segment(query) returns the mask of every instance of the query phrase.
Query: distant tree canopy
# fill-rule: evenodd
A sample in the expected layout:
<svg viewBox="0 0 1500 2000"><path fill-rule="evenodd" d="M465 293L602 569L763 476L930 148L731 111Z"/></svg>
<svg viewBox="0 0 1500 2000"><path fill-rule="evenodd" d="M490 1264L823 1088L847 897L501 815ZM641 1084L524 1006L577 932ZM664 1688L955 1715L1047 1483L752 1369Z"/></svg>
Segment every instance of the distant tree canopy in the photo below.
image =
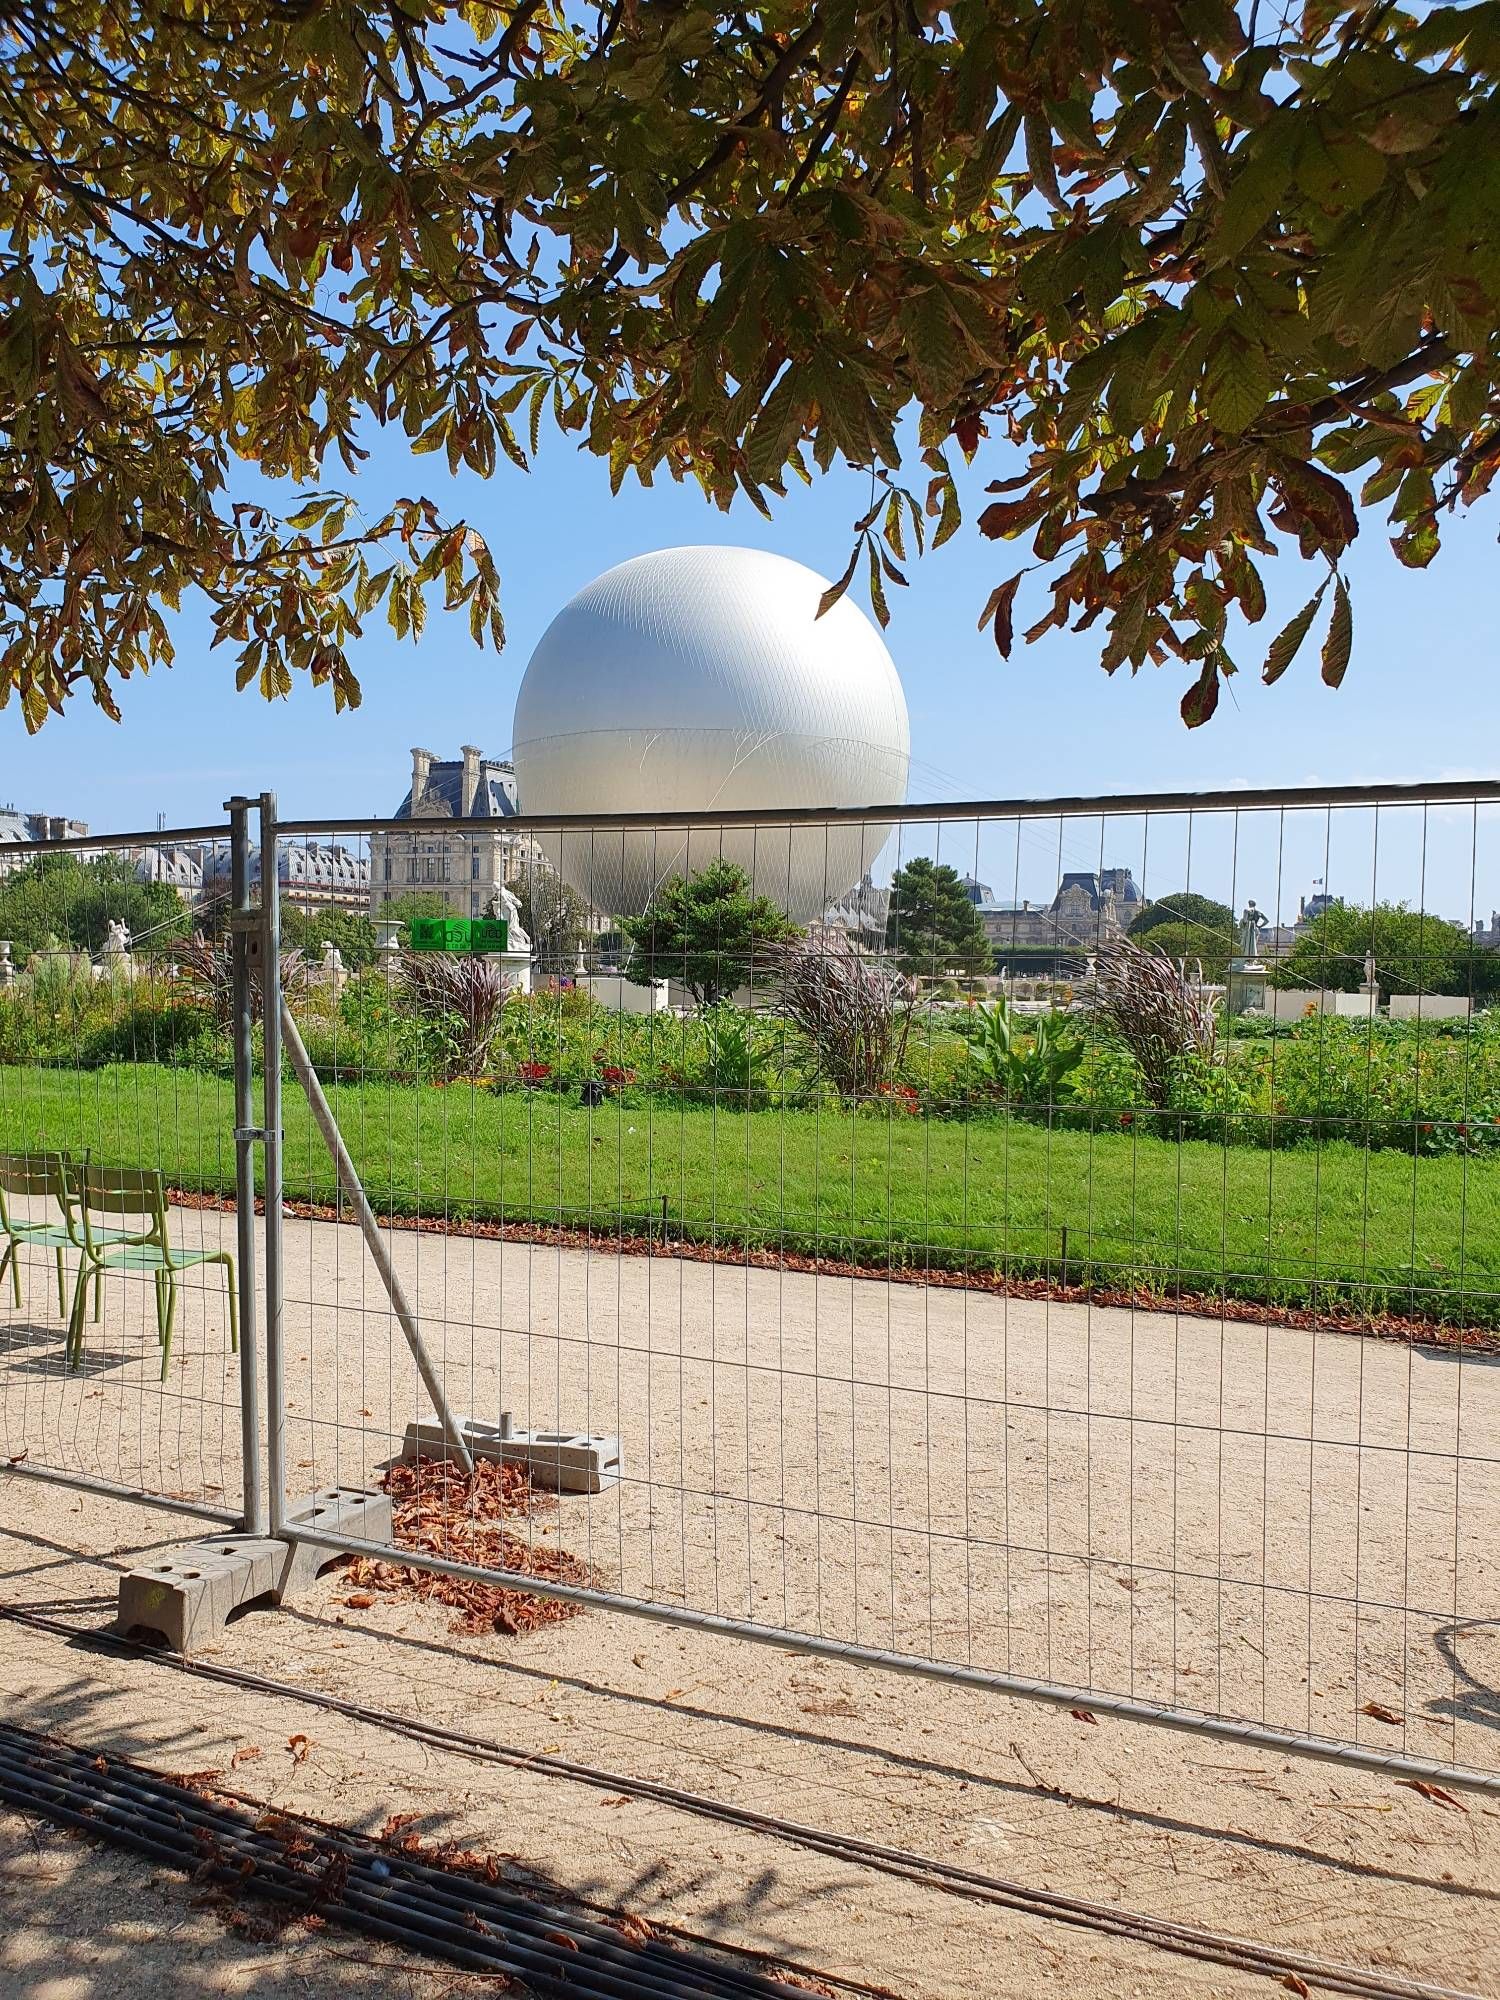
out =
<svg viewBox="0 0 1500 2000"><path fill-rule="evenodd" d="M954 971L987 974L993 970L994 954L977 910L955 869L920 855L896 871L892 881L885 941L905 973L935 977Z"/></svg>
<svg viewBox="0 0 1500 2000"><path fill-rule="evenodd" d="M1234 913L1228 905L1196 892L1184 891L1172 893L1153 902L1130 923L1128 935L1142 943L1152 930L1168 924L1201 928L1206 934L1234 936L1237 928Z"/></svg>
<svg viewBox="0 0 1500 2000"><path fill-rule="evenodd" d="M1231 931L1193 922L1165 921L1154 926L1142 936L1133 925L1130 934L1133 941L1165 957L1175 964L1185 964L1191 974L1201 965L1204 978L1213 983L1223 982L1236 944Z"/></svg>
<svg viewBox="0 0 1500 2000"><path fill-rule="evenodd" d="M18 964L50 939L97 954L105 943L111 921L123 922L136 947L153 950L187 934L189 914L173 889L165 884L139 882L129 861L111 855L83 863L71 854L42 855L0 879L0 936L10 940Z"/></svg>
<svg viewBox="0 0 1500 2000"><path fill-rule="evenodd" d="M797 936L798 930L767 896L753 894L748 874L737 864L720 858L689 877L673 876L658 889L644 915L620 919L620 929L630 945L625 974L640 982L671 977L681 981L701 1007L712 1006L750 980L758 951Z"/></svg>
<svg viewBox="0 0 1500 2000"><path fill-rule="evenodd" d="M556 874L538 869L532 872L518 898L522 924L531 940L533 956L539 971L550 975L569 974L575 970L579 951L586 946L592 936L589 907L583 898Z"/></svg>
<svg viewBox="0 0 1500 2000"><path fill-rule="evenodd" d="M981 619L1008 657L1023 600L1027 635L1099 625L1104 668L1183 662L1189 724L1209 717L1241 644L1229 616L1263 617L1262 559L1292 547L1314 565L1312 598L1263 655L1267 681L1284 673L1323 609L1322 679L1338 686L1352 657L1352 608L1340 566L1365 505L1385 507L1399 560L1429 563L1443 512L1484 497L1499 470L1500 0L1410 8L1350 0L1246 11L1229 0L952 0L768 0L750 10L682 0L577 7L558 0L364 0L269 7L225 0L15 0L0 21L0 680L33 728L80 689L114 715L121 681L172 654L163 614L196 588L244 686L283 696L298 671L357 701L350 647L377 610L403 635L421 633L429 587L495 645L502 640L496 571L481 537L427 500L323 484L329 455L357 475L375 424L482 476L538 451L544 426L576 434L623 479L692 478L722 507L743 493L768 512L788 481L845 460L873 482L851 555L880 617L910 555L959 531L964 460L992 478L979 532L1031 547L1001 564ZM235 488L236 459L272 483Z"/></svg>
<svg viewBox="0 0 1500 2000"><path fill-rule="evenodd" d="M284 946L300 950L308 961L320 960L325 944L331 943L336 947L346 968L353 972L371 963L375 955L376 935L372 919L361 913L338 907L305 911L284 902L281 906L281 938Z"/></svg>
<svg viewBox="0 0 1500 2000"><path fill-rule="evenodd" d="M1379 903L1371 909L1335 901L1314 918L1270 976L1277 987L1355 992L1364 983L1366 954L1373 954L1380 993L1488 994L1494 990L1493 954L1479 949L1464 926L1396 903Z"/></svg>
<svg viewBox="0 0 1500 2000"><path fill-rule="evenodd" d="M450 916L452 912L445 896L436 891L418 889L387 897L381 902L377 915L379 920L400 923L403 927L401 943L408 946L410 940L410 923L415 918Z"/></svg>

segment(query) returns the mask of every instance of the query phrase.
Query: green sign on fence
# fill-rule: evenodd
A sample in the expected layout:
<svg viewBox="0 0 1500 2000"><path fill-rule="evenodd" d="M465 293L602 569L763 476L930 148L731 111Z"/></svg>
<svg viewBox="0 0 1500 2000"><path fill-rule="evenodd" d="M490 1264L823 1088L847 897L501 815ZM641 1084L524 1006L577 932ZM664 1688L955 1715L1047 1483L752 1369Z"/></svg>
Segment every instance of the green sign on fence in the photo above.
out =
<svg viewBox="0 0 1500 2000"><path fill-rule="evenodd" d="M415 917L410 922L410 948L417 952L478 953L503 952L508 949L508 920L488 918L471 919L460 918Z"/></svg>

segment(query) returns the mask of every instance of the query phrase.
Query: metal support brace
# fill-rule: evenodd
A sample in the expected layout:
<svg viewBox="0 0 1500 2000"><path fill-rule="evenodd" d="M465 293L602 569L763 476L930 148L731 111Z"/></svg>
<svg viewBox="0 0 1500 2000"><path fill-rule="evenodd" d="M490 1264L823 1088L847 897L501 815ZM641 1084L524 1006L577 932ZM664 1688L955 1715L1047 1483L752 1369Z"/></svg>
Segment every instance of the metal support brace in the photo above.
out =
<svg viewBox="0 0 1500 2000"><path fill-rule="evenodd" d="M339 1183L351 1199L367 1247L375 1263L440 1422L445 1445L461 1465L466 1476L473 1476L474 1466L462 1425L454 1416L448 1404L439 1373L429 1355L410 1304L390 1257L388 1247L284 997L280 1006L280 1025L286 1052L335 1165Z"/></svg>
<svg viewBox="0 0 1500 2000"><path fill-rule="evenodd" d="M225 802L230 816L231 900L231 999L235 1117L237 1283L240 1330L240 1394L242 1429L242 1530L248 1535L263 1535L268 1525L261 1461L256 1289L255 1166L253 1147L262 1135L253 1122L253 1052L254 1002L250 942L246 925L256 917L249 899L249 799L237 797Z"/></svg>

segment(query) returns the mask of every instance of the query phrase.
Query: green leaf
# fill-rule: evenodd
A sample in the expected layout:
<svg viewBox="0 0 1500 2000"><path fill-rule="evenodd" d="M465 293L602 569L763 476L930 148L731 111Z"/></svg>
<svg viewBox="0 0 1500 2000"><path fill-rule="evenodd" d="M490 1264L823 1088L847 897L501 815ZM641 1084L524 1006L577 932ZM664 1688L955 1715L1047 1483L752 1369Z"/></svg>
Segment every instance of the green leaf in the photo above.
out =
<svg viewBox="0 0 1500 2000"><path fill-rule="evenodd" d="M746 447L746 465L753 480L769 485L778 480L784 470L788 454L802 432L802 417L795 370L788 366L772 389L755 422Z"/></svg>
<svg viewBox="0 0 1500 2000"><path fill-rule="evenodd" d="M1352 611L1349 594L1341 579L1335 587L1333 608L1321 655L1321 679L1331 688L1339 688L1348 667L1352 645Z"/></svg>
<svg viewBox="0 0 1500 2000"><path fill-rule="evenodd" d="M1316 615L1327 587L1327 579L1313 597L1291 620L1272 643L1267 655L1262 676L1267 685L1274 684L1285 672L1296 656Z"/></svg>
<svg viewBox="0 0 1500 2000"><path fill-rule="evenodd" d="M1226 163L1233 171L1228 189L1220 206L1211 241L1213 251L1220 260L1233 260L1266 225L1291 184L1298 151L1299 123L1284 111L1243 142L1238 152Z"/></svg>
<svg viewBox="0 0 1500 2000"><path fill-rule="evenodd" d="M1208 415L1220 429L1235 434L1243 432L1265 408L1272 386L1272 373L1266 353L1258 344L1248 341L1231 328L1219 334L1210 352L1205 373L1205 402Z"/></svg>

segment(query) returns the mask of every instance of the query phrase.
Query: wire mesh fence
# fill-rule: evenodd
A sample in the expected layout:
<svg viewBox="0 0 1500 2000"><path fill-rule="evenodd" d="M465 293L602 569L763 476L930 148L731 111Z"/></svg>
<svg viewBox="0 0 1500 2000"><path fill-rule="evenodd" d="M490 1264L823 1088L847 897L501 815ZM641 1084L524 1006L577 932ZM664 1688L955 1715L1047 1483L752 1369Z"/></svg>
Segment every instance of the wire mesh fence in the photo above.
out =
<svg viewBox="0 0 1500 2000"><path fill-rule="evenodd" d="M1499 929L1484 902L1500 879L1494 787L1395 793L981 806L661 825L469 819L451 804L390 822L282 826L275 843L288 1015L381 1227L399 1306L381 1275L301 1084L284 1083L277 1482L297 1491L372 1480L429 1426L400 1520L409 1555L480 1578L523 1573L606 1604L894 1659L900 1664L1482 1770L1496 1768L1500 1610L1495 1146L1500 1143ZM598 1492L551 1501L452 1486L433 1427L433 1379L447 1404L513 1462L619 1445Z"/></svg>
<svg viewBox="0 0 1500 2000"><path fill-rule="evenodd" d="M1500 1281L1500 919L1499 787L1010 804L584 826L481 816L434 797L392 822L280 825L237 801L230 826L17 849L0 873L0 1405L10 1465L260 1525L264 1458L273 1530L305 1493L387 1481L406 1562L636 1612L1183 1723L1493 1775L1500 1722ZM504 1477L454 1478L470 1449L510 1466ZM264 1319L265 1429L251 1334ZM263 1238L246 1202L262 1151Z"/></svg>
<svg viewBox="0 0 1500 2000"><path fill-rule="evenodd" d="M242 1510L238 1293L232 1196L235 1156L228 1064L229 976L202 893L203 863L227 851L226 829L194 828L94 842L17 843L0 857L0 903L5 911L0 962L0 1448L9 1467L154 1499L190 1512L236 1521Z"/></svg>

